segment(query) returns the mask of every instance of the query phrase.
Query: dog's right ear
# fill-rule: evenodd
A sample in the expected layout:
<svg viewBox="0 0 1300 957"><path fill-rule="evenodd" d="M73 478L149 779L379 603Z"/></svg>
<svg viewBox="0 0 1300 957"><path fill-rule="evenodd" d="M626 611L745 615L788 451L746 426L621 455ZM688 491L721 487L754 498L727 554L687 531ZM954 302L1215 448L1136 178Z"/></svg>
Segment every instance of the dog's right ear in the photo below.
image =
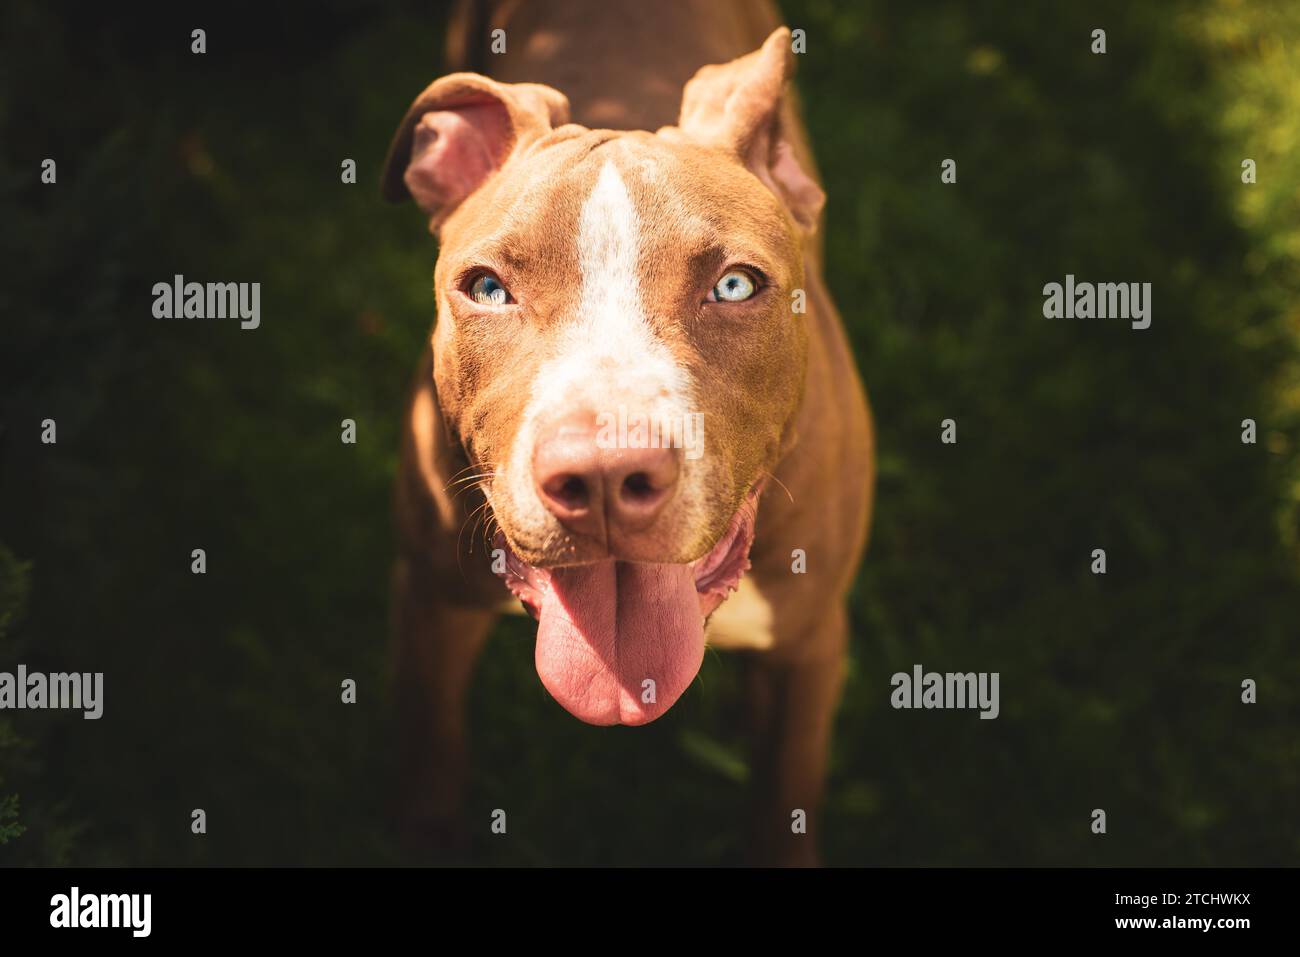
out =
<svg viewBox="0 0 1300 957"><path fill-rule="evenodd" d="M382 187L383 197L396 203L412 197L429 216L431 233L465 199L506 163L513 151L568 120L569 105L564 95L549 86L528 83L504 84L474 73L455 73L436 80L414 101L396 132L386 160Z"/></svg>

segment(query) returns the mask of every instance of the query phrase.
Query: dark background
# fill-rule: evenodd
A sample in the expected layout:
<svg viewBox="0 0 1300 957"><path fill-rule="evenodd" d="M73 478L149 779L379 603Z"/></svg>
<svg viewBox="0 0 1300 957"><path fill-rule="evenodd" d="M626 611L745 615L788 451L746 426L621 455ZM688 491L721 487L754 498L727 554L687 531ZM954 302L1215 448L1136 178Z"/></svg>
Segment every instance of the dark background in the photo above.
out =
<svg viewBox="0 0 1300 957"><path fill-rule="evenodd" d="M1300 455L1300 6L1258 3L788 2L787 22L809 32L798 81L828 194L828 278L851 332L878 421L880 472L872 547L852 598L853 658L832 761L822 852L830 864L1295 864L1300 862L1300 658ZM229 5L192 14L100 5L83 9L17 0L0 13L0 243L0 669L105 671L105 717L50 711L0 714L0 862L19 864L332 864L412 862L391 832L388 802L396 757L386 664L391 491L404 396L432 318L432 245L415 210L383 205L376 185L389 136L412 97L439 73L443 14L420 4ZM584 727L550 700L532 668L531 622L509 620L489 646L473 691L472 861L519 864L728 862L740 858L747 759L736 721L736 661L711 652L693 689L664 719L644 729ZM889 675L919 662L931 669L1000 671L1002 717L889 708ZM262 282L262 327L152 319L152 285L178 273L195 280ZM1081 280L1153 282L1154 324L1042 318L1042 287L1070 271ZM510 835L491 837L488 814L507 809ZM58 186L38 184L43 158L58 160ZM957 419L959 444L941 445L939 421ZM192 548L207 549L208 575L189 573ZM342 418L358 421L358 445L339 443ZM359 682L359 704L339 703L343 678ZM958 184L939 183L943 158L958 159ZM44 417L58 420L58 445L38 441ZM207 55L189 53L192 28L207 29ZM189 833L194 807L208 811L209 834ZM1108 575L1088 571L1094 547L1107 549ZM1258 161L1258 185L1240 183L1242 158ZM359 184L340 184L342 159L357 160ZM1091 809L1107 810L1108 834L1090 834ZM1258 445L1239 441L1244 417L1259 422ZM1245 677L1259 682L1259 704L1239 702ZM1108 31L1106 55L1089 53L1093 27Z"/></svg>

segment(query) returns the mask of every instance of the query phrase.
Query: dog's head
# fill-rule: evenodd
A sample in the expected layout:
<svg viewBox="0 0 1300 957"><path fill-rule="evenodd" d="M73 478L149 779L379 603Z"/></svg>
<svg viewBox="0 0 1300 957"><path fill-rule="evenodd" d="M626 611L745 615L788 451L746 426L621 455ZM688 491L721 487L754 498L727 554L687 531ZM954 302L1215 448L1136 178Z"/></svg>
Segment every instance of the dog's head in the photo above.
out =
<svg viewBox="0 0 1300 957"><path fill-rule="evenodd" d="M453 74L431 84L409 109L390 151L384 186L389 199L415 198L441 241L435 276L434 377L446 424L481 480L507 559L506 582L539 619L537 666L548 689L574 714L593 723L643 723L666 710L696 675L703 654L703 622L746 571L759 489L783 451L802 395L808 335L802 309L802 240L815 223L824 197L780 132L781 99L792 65L788 31L781 29L760 50L728 64L705 67L686 85L678 125L654 132L594 130L568 123L568 101L550 86L499 83L475 74Z"/></svg>

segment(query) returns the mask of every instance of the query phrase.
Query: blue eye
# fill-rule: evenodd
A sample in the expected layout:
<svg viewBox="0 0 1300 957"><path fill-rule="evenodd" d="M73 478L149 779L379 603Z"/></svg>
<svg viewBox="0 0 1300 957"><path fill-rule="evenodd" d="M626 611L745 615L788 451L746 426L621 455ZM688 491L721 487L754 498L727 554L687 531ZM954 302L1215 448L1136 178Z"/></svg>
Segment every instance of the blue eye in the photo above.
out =
<svg viewBox="0 0 1300 957"><path fill-rule="evenodd" d="M478 275L471 285L469 291L470 297L476 302L483 305L504 305L513 301L507 289L494 274L484 272Z"/></svg>
<svg viewBox="0 0 1300 957"><path fill-rule="evenodd" d="M744 270L734 269L724 274L710 292L707 301L739 302L751 298L757 291L757 284L753 276Z"/></svg>

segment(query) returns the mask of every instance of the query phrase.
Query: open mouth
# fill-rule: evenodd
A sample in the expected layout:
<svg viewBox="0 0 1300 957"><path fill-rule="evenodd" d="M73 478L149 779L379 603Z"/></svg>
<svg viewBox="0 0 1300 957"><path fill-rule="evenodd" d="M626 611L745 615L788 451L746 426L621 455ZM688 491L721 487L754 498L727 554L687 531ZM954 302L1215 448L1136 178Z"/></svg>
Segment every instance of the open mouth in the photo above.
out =
<svg viewBox="0 0 1300 957"><path fill-rule="evenodd" d="M536 666L545 687L567 710L585 722L601 725L649 723L669 709L698 673L704 653L704 621L738 585L749 564L760 486L755 486L732 518L724 534L707 554L690 564L636 563L610 559L584 565L541 569L520 560L499 531L494 544L507 554L502 580L538 621Z"/></svg>

